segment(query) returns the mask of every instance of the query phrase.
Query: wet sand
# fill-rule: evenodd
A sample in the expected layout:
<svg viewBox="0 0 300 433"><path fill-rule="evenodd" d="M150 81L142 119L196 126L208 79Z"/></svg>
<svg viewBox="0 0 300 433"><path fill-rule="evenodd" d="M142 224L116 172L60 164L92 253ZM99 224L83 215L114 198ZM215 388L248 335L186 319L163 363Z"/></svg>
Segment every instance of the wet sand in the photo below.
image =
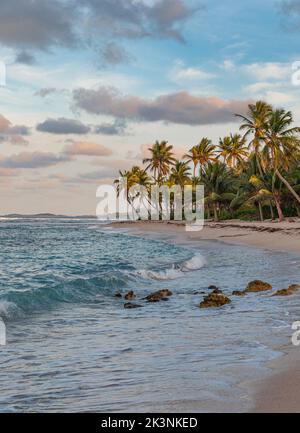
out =
<svg viewBox="0 0 300 433"><path fill-rule="evenodd" d="M187 232L183 222L149 222L145 221L131 222L115 222L109 227L119 229L123 229L137 235L165 238L174 243L186 243L204 240L215 240L231 244L244 245L271 250L300 253L300 219L294 218L293 220L281 222L246 222L235 220L217 223L213 222L207 222L201 231ZM289 347L284 348L285 355L269 364L270 373L265 379L247 385L251 389L250 393L254 396L253 412L300 412L300 347L294 347L291 342Z"/></svg>

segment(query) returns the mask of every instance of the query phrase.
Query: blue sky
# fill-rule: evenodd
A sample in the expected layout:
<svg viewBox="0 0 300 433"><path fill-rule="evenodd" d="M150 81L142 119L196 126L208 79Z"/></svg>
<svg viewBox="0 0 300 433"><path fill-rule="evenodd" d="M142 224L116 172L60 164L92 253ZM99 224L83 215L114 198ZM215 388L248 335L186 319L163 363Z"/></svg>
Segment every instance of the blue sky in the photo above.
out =
<svg viewBox="0 0 300 433"><path fill-rule="evenodd" d="M71 214L95 213L95 190L100 183L109 183L118 173L118 168L124 169L140 163L153 141L166 139L175 146L178 157L206 135L217 144L219 137L239 130L232 113L245 110L249 101L262 98L273 104L293 110L296 123L300 122L299 87L292 84L292 63L300 59L300 0L239 2L231 0L117 0L55 0L51 1L2 0L0 7L0 60L7 65L7 85L0 88L0 177L1 205L0 214L12 212L55 212Z"/></svg>

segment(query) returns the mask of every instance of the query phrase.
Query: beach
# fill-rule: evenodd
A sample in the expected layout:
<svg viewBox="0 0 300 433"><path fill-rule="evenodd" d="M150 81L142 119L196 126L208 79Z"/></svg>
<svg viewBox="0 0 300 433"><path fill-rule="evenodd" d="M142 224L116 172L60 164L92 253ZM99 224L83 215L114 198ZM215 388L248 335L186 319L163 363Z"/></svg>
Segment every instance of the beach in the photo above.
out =
<svg viewBox="0 0 300 433"><path fill-rule="evenodd" d="M165 233L173 234L176 241L186 241L191 242L194 240L210 240L239 245L246 245L270 250L300 253L300 219L295 218L290 222L277 222L273 221L263 222L244 222L239 220L235 220L218 222L206 222L204 227L201 231L189 232L186 231L184 222L175 222L171 221L167 222L130 221L116 222L112 223L114 228L129 229L136 233L141 235Z"/></svg>
<svg viewBox="0 0 300 433"><path fill-rule="evenodd" d="M198 232L186 232L184 222L151 222L145 221L129 222L116 222L111 225L115 228L127 230L139 236L159 238L164 235L170 242L186 244L201 240L206 241L215 241L237 245L243 245L273 251L292 252L300 254L300 219L295 218L291 221L279 222L272 221L264 222L245 222L236 220L223 222L207 222L202 230ZM248 408L250 412L300 412L300 348L288 343L282 347L283 355L266 364L269 370L263 380L249 381L241 385L251 391L253 398L253 407Z"/></svg>

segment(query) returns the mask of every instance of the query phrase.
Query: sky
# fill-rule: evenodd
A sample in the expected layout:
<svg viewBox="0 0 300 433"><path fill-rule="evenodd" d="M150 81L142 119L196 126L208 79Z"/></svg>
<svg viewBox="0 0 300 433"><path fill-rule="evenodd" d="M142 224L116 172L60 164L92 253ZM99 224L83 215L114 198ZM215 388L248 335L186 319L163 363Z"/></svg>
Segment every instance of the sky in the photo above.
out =
<svg viewBox="0 0 300 433"><path fill-rule="evenodd" d="M209 137L216 145L220 137L239 131L239 125L233 113L245 113L250 102L260 99L293 111L295 122L300 124L300 76L297 71L300 66L300 0L257 0L239 2L233 0L0 0L0 84L0 117L0 214L50 212L71 215L95 214L97 204L96 191L100 184L110 184L118 175L118 169L129 169L134 165L141 165L149 147L157 140L166 140L174 146L178 158L204 137ZM6 70L6 83L3 77L3 64Z"/></svg>

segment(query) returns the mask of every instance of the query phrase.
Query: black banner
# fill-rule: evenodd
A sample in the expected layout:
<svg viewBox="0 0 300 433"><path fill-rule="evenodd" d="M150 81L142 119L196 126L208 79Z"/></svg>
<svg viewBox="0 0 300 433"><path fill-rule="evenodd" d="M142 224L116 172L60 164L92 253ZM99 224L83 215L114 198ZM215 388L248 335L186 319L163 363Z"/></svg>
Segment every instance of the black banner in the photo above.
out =
<svg viewBox="0 0 300 433"><path fill-rule="evenodd" d="M95 433L104 433L109 431L122 432L133 432L142 431L146 432L155 431L186 431L203 432L206 430L228 428L231 432L240 431L245 428L256 429L264 422L268 423L269 430L274 422L274 427L280 427L281 421L286 430L290 417L294 423L294 418L300 415L264 414L135 414L131 413L117 414L87 414L1 414L0 419L1 431L7 431L2 427L5 425L11 430L19 431L40 432L47 430L54 433L65 431L70 432Z"/></svg>

